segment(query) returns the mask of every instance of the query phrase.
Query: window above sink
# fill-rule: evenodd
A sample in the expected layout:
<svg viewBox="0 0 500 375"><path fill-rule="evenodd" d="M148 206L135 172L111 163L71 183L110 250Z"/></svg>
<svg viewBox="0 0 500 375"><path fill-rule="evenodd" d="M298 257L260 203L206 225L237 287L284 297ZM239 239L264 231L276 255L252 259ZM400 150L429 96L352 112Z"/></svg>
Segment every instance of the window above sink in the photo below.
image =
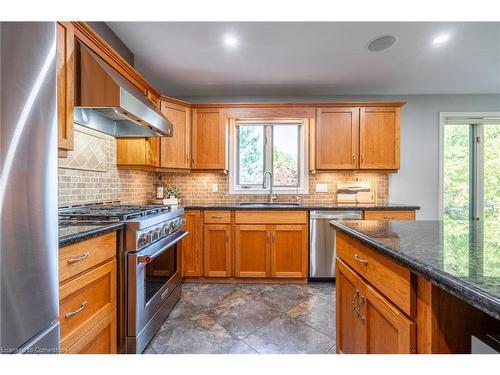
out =
<svg viewBox="0 0 500 375"><path fill-rule="evenodd" d="M285 120L237 120L232 123L230 141L230 194L269 194L269 179L264 186L264 171L271 171L273 175L273 193L278 194L308 194L307 153L307 120L301 119L287 119Z"/></svg>

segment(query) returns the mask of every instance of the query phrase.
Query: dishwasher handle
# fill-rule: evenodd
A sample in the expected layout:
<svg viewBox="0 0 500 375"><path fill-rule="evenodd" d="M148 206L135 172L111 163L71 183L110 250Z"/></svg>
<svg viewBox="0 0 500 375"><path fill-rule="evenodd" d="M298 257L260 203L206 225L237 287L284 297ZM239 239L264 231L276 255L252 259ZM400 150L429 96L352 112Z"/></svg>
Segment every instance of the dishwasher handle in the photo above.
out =
<svg viewBox="0 0 500 375"><path fill-rule="evenodd" d="M310 220L320 220L322 219L327 220L362 220L362 211L310 211Z"/></svg>

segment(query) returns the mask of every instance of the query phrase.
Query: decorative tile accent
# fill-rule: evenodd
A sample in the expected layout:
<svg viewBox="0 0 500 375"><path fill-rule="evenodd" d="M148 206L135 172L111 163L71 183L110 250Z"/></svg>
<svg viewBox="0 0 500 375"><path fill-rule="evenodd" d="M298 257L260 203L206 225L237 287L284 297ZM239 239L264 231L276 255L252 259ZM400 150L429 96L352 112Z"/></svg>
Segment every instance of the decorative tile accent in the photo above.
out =
<svg viewBox="0 0 500 375"><path fill-rule="evenodd" d="M73 169L69 169L64 158L59 159L58 181L59 193L59 206L115 201L119 201L125 204L146 204L153 195L154 191L153 185L155 174L137 170L119 170L116 166L116 141L114 137L75 125L76 130L75 135L82 129L87 133L105 141L104 156L104 171ZM73 153L78 154L82 153L81 144L77 142Z"/></svg>
<svg viewBox="0 0 500 375"><path fill-rule="evenodd" d="M106 163L106 140L105 136L95 131L76 125L75 124L74 135L74 151L69 151L67 157L60 160L59 165L60 168L95 171L106 172L107 168Z"/></svg>

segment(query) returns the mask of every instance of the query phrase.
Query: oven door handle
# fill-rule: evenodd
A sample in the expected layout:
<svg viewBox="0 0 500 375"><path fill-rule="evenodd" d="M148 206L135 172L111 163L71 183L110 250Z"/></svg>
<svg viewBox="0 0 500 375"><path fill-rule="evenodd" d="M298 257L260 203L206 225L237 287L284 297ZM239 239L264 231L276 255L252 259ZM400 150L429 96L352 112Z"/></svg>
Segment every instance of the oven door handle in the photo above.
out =
<svg viewBox="0 0 500 375"><path fill-rule="evenodd" d="M176 236L172 239L168 238L169 242L164 243L163 244L161 240L152 245L145 249L132 255L137 258L137 262L145 264L145 263L149 263L154 259L166 251L170 248L189 234L189 232L179 231Z"/></svg>

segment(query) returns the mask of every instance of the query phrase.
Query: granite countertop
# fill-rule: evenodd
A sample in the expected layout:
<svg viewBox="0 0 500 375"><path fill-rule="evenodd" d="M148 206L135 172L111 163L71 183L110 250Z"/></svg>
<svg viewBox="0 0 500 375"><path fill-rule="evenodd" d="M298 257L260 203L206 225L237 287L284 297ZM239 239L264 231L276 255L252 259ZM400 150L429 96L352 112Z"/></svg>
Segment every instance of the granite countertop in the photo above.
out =
<svg viewBox="0 0 500 375"><path fill-rule="evenodd" d="M434 284L494 317L500 319L500 229L498 221L394 221L390 222L376 221L354 221L330 221L333 228L355 237L395 261L410 269L411 271L428 279Z"/></svg>
<svg viewBox="0 0 500 375"><path fill-rule="evenodd" d="M323 205L313 204L306 204L294 206L280 206L280 202L276 202L275 205L266 206L265 204L257 206L250 206L238 203L224 203L202 204L189 204L183 205L183 208L187 210L203 210L207 209L212 210L306 210L310 211L315 210L356 210L365 211L374 210L379 211L388 210L398 210L402 211L407 210L419 210L420 206L411 205L386 203L374 204L327 204ZM284 201L283 204L287 204Z"/></svg>
<svg viewBox="0 0 500 375"><path fill-rule="evenodd" d="M120 222L111 223L107 222L88 222L86 223L76 223L60 224L59 229L59 246L61 247L92 238L111 232L123 229L125 225Z"/></svg>

